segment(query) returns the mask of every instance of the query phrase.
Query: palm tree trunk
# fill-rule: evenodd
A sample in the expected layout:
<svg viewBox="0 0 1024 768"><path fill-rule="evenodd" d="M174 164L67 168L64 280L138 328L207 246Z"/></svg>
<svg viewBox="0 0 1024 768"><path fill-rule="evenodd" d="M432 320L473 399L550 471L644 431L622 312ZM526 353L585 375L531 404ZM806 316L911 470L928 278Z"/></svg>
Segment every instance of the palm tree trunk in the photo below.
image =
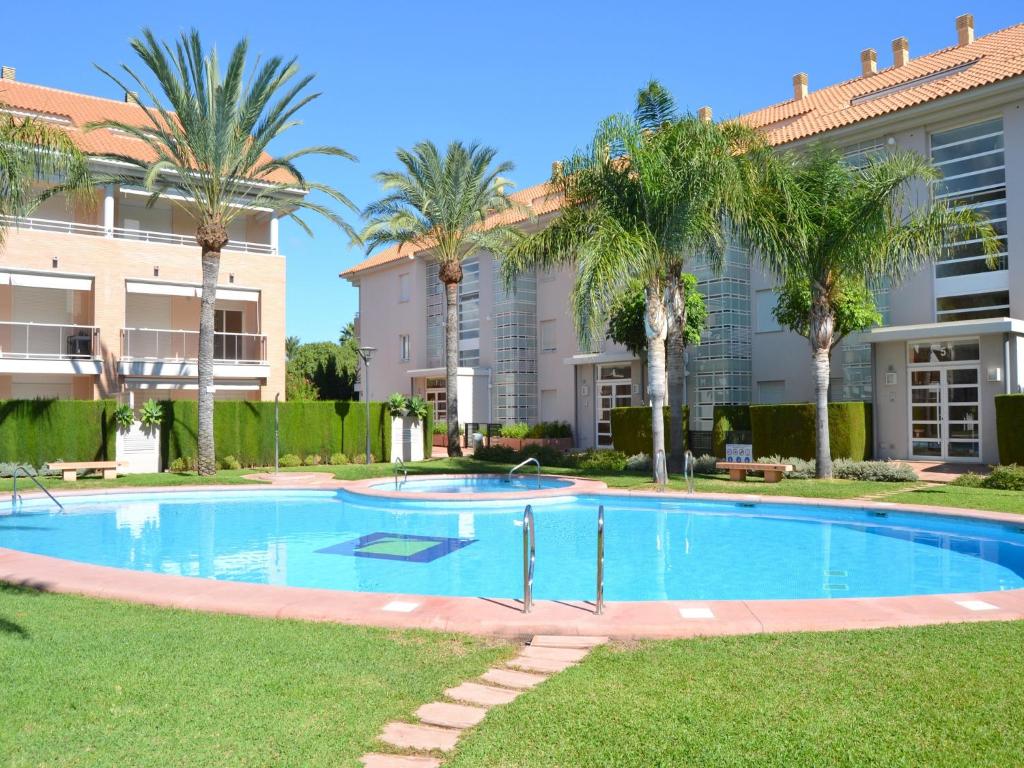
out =
<svg viewBox="0 0 1024 768"><path fill-rule="evenodd" d="M220 251L204 247L202 254L202 291L200 309L198 355L198 453L197 466L200 475L213 475L216 471L214 432L214 314L219 267Z"/></svg>
<svg viewBox="0 0 1024 768"><path fill-rule="evenodd" d="M830 303L826 297L815 290L812 300L809 338L812 349L813 367L816 401L816 477L826 479L832 478L832 462L830 452L830 440L828 410L830 375L830 356L834 339L835 319Z"/></svg>
<svg viewBox="0 0 1024 768"><path fill-rule="evenodd" d="M683 417L685 406L685 336L686 310L684 289L680 281L676 280L669 287L668 325L666 343L667 390L667 402L670 412L668 467L672 471L679 472L683 471L686 436L686 428Z"/></svg>
<svg viewBox="0 0 1024 768"><path fill-rule="evenodd" d="M457 394L459 347L458 282L445 282L446 303L445 356L446 366L446 397L448 457L463 456L459 441L458 398Z"/></svg>
<svg viewBox="0 0 1024 768"><path fill-rule="evenodd" d="M664 420L664 410L666 391L666 355L665 342L667 331L667 321L664 297L661 291L661 287L655 280L647 286L646 293L645 322L648 345L648 386L652 407L652 467L654 483L663 483L667 481L667 474L663 466L658 460L659 452L664 455L665 443Z"/></svg>

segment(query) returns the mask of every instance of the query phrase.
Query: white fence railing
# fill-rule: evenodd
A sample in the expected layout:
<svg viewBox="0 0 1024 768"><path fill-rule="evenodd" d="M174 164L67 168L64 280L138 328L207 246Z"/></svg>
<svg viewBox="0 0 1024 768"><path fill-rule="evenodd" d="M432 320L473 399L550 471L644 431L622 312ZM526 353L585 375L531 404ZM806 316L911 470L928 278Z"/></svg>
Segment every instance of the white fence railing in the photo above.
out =
<svg viewBox="0 0 1024 768"><path fill-rule="evenodd" d="M19 218L7 216L0 216L0 221L5 226L15 229L89 235L102 237L109 235L114 238L145 242L199 247L193 234L179 234L114 227L108 232L104 225L82 223L71 221L34 218ZM277 251L269 244L230 240L223 250L273 255Z"/></svg>
<svg viewBox="0 0 1024 768"><path fill-rule="evenodd" d="M122 329L122 352L121 359L135 361L194 361L198 360L199 331L138 328ZM266 336L261 334L214 332L214 358L217 363L261 364L266 361Z"/></svg>
<svg viewBox="0 0 1024 768"><path fill-rule="evenodd" d="M99 357L99 331L97 327L72 324L54 324L6 321L0 321L0 358L56 360L79 359L92 359Z"/></svg>

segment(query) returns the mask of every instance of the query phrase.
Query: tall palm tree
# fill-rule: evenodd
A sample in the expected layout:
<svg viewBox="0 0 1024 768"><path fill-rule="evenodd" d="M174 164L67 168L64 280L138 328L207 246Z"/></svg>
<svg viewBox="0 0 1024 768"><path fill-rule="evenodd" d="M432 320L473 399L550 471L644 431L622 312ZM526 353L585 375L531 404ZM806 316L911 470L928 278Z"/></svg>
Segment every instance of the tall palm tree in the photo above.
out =
<svg viewBox="0 0 1024 768"><path fill-rule="evenodd" d="M448 456L460 456L457 387L459 324L458 293L463 274L462 261L479 248L501 254L514 233L509 227L499 225L485 229L487 218L518 206L508 195L512 183L504 176L515 168L511 162L494 163L497 150L476 144L450 143L444 157L431 141L422 141L409 150L400 149L395 153L403 169L378 173L375 177L386 195L365 207L366 226L361 236L369 252L378 246L397 244L399 248L430 249L439 264L439 278L445 288L446 304L445 352L448 446Z"/></svg>
<svg viewBox="0 0 1024 768"><path fill-rule="evenodd" d="M79 150L65 131L33 118L20 117L6 111L0 113L0 246L3 243L9 220L30 214L35 204L47 197L62 192L68 193L69 202L95 202L91 195L93 189L86 158ZM40 189L38 184L46 184L46 188Z"/></svg>
<svg viewBox="0 0 1024 768"><path fill-rule="evenodd" d="M991 263L1000 248L991 225L972 210L958 209L938 199L915 205L915 188L940 178L941 174L926 158L910 151L870 158L862 168L847 163L838 150L819 144L802 154L789 153L778 158L760 191L755 195L742 228L743 239L756 251L764 265L790 293L802 291L807 295L806 314L791 325L809 339L816 398L816 473L819 478L832 477L828 415L828 396L831 351L844 331L836 316L851 295L886 281L894 285L940 254L945 241L979 238Z"/></svg>
<svg viewBox="0 0 1024 768"><path fill-rule="evenodd" d="M198 376L198 473L209 474L216 472L213 421L214 305L222 250L229 242L227 226L237 217L257 208L272 208L296 222L308 235L313 233L298 211L316 213L355 237L356 233L329 205L294 194L294 190L318 192L329 200L355 211L350 201L333 187L307 179L295 164L301 158L319 155L355 159L339 147L321 145L298 149L276 157L268 154L270 143L298 124L296 114L321 94L307 91L313 75L300 75L296 59L270 58L247 65L248 43L244 38L233 49L223 72L216 49L205 50L197 30L182 34L173 46L160 42L146 29L130 44L146 69L137 71L123 64L124 79L99 68L128 93L140 88L142 117L138 123L106 120L88 125L89 129L114 128L145 143L153 156L148 162L125 156L113 156L138 170L153 203L161 194L174 193L169 199L192 219L196 226L196 240L201 249L202 279L199 331Z"/></svg>
<svg viewBox="0 0 1024 768"><path fill-rule="evenodd" d="M573 264L577 275L571 295L574 321L582 347L589 349L614 302L636 282L644 284L648 361L648 390L652 405L652 457L665 450L663 407L666 400L666 338L674 327L682 337L686 324L683 273L686 263L699 254L713 265L720 262L727 244L726 231L728 215L739 215L745 195L747 166L738 160L747 150L760 146L754 133L738 125L708 123L689 116L675 118L673 108L652 84L640 93L635 114L611 116L601 123L589 147L556 166L550 183L566 199L560 216L549 227L514 244L502 267L506 280L528 268ZM681 376L672 379L680 384L671 415L679 435L672 437L681 458L683 443ZM654 461L654 480L661 483L667 478L663 465Z"/></svg>

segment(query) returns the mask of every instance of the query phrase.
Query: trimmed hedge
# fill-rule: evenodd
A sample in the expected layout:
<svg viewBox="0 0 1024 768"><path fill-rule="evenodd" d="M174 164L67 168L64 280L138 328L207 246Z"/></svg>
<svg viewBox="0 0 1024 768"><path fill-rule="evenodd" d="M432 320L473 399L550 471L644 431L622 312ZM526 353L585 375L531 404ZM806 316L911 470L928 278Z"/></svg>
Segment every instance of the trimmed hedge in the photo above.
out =
<svg viewBox="0 0 1024 768"><path fill-rule="evenodd" d="M1024 465L1024 394L1003 394L995 396L995 402L999 455L1000 463L1005 465L1012 464L1019 464Z"/></svg>
<svg viewBox="0 0 1024 768"><path fill-rule="evenodd" d="M755 405L750 407L751 427L753 435L753 453L756 457L777 455L796 457L809 460L816 456L815 407L813 403ZM833 459L844 458L856 461L871 459L873 445L871 404L860 402L829 402L830 453Z"/></svg>
<svg viewBox="0 0 1024 768"><path fill-rule="evenodd" d="M715 405L713 409L713 419L712 442L714 455L719 458L725 459L728 432L741 431L751 431L750 405Z"/></svg>
<svg viewBox="0 0 1024 768"><path fill-rule="evenodd" d="M114 460L116 432L112 415L117 403L111 400L87 401L65 400L0 400L0 462L27 463L37 467L55 460L77 461Z"/></svg>
<svg viewBox="0 0 1024 768"><path fill-rule="evenodd" d="M651 409L648 405L637 407L620 407L611 409L611 428L614 449L623 453L627 456L643 453L650 455L652 447L651 420ZM666 453L670 451L670 409L666 406L664 410L665 442ZM684 435L688 435L688 427L689 415L687 406L683 406Z"/></svg>
<svg viewBox="0 0 1024 768"><path fill-rule="evenodd" d="M353 401L280 402L280 455L293 454L304 457L314 454L326 458L338 453L359 457L365 453L365 403ZM272 466L274 462L274 402L223 401L214 403L214 434L217 457L233 456L246 466ZM197 454L198 403L194 401L165 401L161 436L161 450L164 467L179 457L194 458ZM378 461L387 461L390 455L391 417L386 403L370 402L371 451ZM431 417L429 413L424 431L424 448L428 457L431 449Z"/></svg>

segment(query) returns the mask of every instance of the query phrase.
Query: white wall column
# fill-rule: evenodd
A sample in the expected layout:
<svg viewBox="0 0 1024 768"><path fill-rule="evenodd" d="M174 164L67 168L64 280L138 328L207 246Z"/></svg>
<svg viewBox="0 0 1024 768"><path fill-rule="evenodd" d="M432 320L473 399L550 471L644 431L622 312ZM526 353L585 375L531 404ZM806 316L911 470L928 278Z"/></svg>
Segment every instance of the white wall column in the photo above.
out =
<svg viewBox="0 0 1024 768"><path fill-rule="evenodd" d="M105 237L112 238L113 234L115 213L114 184L107 184L105 188L103 215L103 224Z"/></svg>
<svg viewBox="0 0 1024 768"><path fill-rule="evenodd" d="M270 220L270 245L272 253L277 254L279 253L279 216L273 215Z"/></svg>

